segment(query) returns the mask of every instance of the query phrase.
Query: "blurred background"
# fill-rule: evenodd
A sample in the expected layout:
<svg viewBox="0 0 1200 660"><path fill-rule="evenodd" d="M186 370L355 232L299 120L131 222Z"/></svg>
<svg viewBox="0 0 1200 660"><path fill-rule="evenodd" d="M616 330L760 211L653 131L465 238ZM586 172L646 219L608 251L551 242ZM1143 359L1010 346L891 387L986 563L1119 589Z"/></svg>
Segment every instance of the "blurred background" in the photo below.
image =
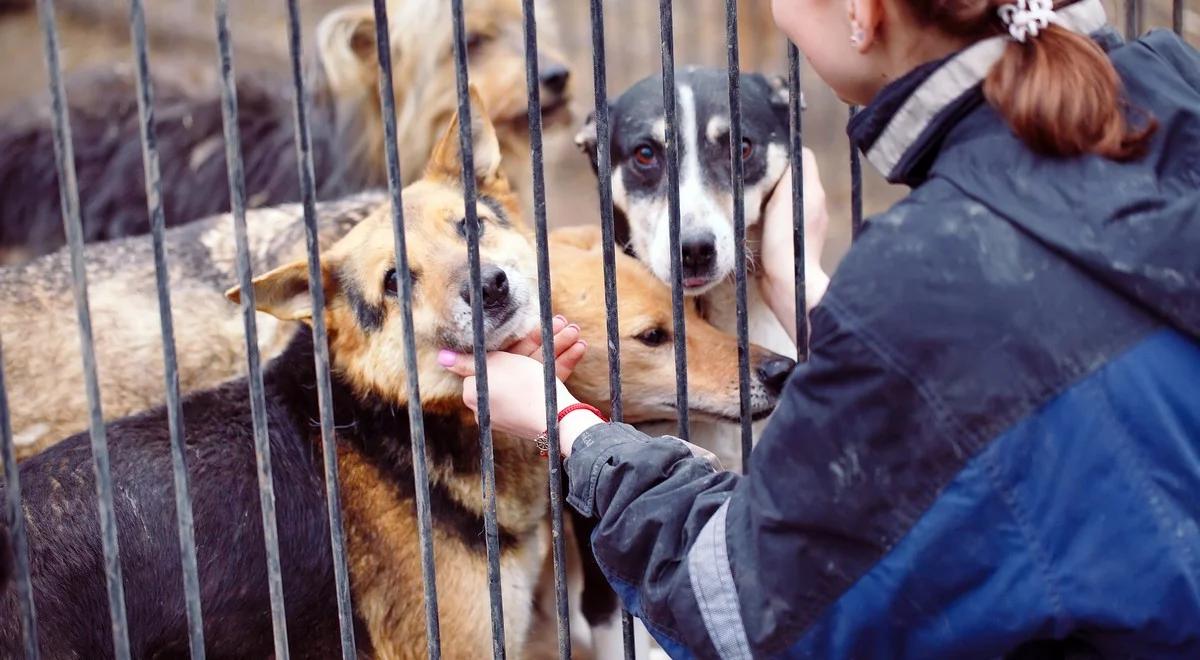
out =
<svg viewBox="0 0 1200 660"><path fill-rule="evenodd" d="M571 138L593 106L592 56L588 0L544 0L539 9L539 38L545 43L557 43L573 64L574 127L546 135L547 210L552 225L599 222L595 179L585 157L577 151ZM216 51L212 0L177 0L146 3L147 21L152 40L151 65L154 73L193 83L196 89L216 89ZM848 109L809 71L801 74L808 107L804 117L804 142L817 156L829 202L831 225L825 255L826 267L832 269L849 244L850 201L849 148L845 132ZM119 63L129 66L131 55L127 0L58 0L57 5L63 66L69 72L97 65ZM658 6L650 0L605 0L608 94L614 96L642 77L660 72ZM41 37L33 0L0 0L0 109L31 95L44 95L47 85ZM287 76L287 49L284 1L231 2L236 67L239 72L265 71ZM675 0L676 65L726 65L724 0ZM786 74L786 42L771 21L770 0L739 0L741 66L743 70L774 74ZM885 209L905 193L905 189L888 185L864 162L864 208L866 217ZM351 3L344 0L300 0L306 46L312 43L314 26L326 12ZM1171 0L1148 0L1142 4L1141 24L1144 30L1171 26ZM1192 43L1200 43L1200 0L1184 0L1184 32ZM1112 24L1124 28L1125 0L1105 0Z"/></svg>

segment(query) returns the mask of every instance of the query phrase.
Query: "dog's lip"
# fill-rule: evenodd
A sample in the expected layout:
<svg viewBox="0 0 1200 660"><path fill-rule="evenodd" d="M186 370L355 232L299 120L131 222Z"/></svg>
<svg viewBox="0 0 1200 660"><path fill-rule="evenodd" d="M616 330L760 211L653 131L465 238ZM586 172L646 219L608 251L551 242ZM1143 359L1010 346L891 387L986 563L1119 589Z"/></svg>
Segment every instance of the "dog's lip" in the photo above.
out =
<svg viewBox="0 0 1200 660"><path fill-rule="evenodd" d="M502 316L492 319L486 319L485 323L489 322L493 324L493 330L489 332L485 327L483 343L486 352L496 337L495 330L502 329L514 318L520 309L519 305L513 304L503 311ZM470 354L474 352L474 333L472 329L468 329L465 337L444 337L443 348L460 353ZM520 338L516 335L503 337L505 345L508 341Z"/></svg>
<svg viewBox="0 0 1200 660"><path fill-rule="evenodd" d="M687 288L700 288L709 284L713 281L714 278L702 276L696 276L692 277L686 277L682 279L683 285Z"/></svg>
<svg viewBox="0 0 1200 660"><path fill-rule="evenodd" d="M695 407L689 407L689 413L701 414L723 422L732 423L736 424L740 422L740 417L736 414L732 415L724 412L715 411L707 408L697 406ZM767 418L774 410L776 405L774 402L769 406L756 409L752 407L751 414L751 421L756 422ZM677 421L677 418L665 418L658 420L646 420L640 421L637 423L665 422ZM672 410L679 410L674 402L670 402L665 405Z"/></svg>

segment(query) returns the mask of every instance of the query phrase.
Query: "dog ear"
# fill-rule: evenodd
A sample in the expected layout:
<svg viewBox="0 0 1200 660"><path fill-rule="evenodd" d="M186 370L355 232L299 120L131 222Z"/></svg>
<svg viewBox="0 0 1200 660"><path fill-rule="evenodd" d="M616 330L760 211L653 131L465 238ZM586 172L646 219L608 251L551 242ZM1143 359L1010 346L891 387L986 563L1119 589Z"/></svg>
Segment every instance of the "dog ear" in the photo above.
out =
<svg viewBox="0 0 1200 660"><path fill-rule="evenodd" d="M550 239L554 244L570 246L587 251L595 250L600 248L602 239L602 232L600 227L595 225L578 225L576 226L562 227L551 232Z"/></svg>
<svg viewBox="0 0 1200 660"><path fill-rule="evenodd" d="M469 89L469 100L471 131L473 146L472 152L474 171L482 189L499 186L508 187L501 170L501 151L495 128L489 117L485 106L475 86L471 85ZM459 116L455 115L433 151L426 174L442 176L457 181L461 179L462 165L460 154Z"/></svg>
<svg viewBox="0 0 1200 660"><path fill-rule="evenodd" d="M577 147L583 152L587 154L592 163L593 169L597 169L597 130L595 116L595 111L589 112L585 123L576 135L574 141Z"/></svg>
<svg viewBox="0 0 1200 660"><path fill-rule="evenodd" d="M770 77L767 81L771 91L771 102L774 107L786 111L790 102L790 91L787 76L776 75ZM800 101L800 106L801 110L806 110L806 104L803 92L801 92Z"/></svg>
<svg viewBox="0 0 1200 660"><path fill-rule="evenodd" d="M352 6L342 8L329 13L319 23L317 29L317 48L320 62L329 86L337 99L355 98L374 92L378 78L378 61L373 7L369 6Z"/></svg>
<svg viewBox="0 0 1200 660"><path fill-rule="evenodd" d="M309 288L307 261L301 260L280 267L257 277L252 282L256 310L275 316L282 320L295 320L310 321L312 316L312 299ZM226 298L234 303L241 303L241 286L234 286L225 293Z"/></svg>

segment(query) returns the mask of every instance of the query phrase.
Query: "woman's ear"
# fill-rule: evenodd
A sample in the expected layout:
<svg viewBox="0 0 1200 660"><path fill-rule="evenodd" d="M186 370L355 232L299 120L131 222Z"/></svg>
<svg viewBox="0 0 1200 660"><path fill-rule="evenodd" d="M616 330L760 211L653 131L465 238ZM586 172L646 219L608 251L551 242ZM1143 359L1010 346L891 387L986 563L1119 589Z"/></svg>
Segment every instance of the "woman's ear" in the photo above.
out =
<svg viewBox="0 0 1200 660"><path fill-rule="evenodd" d="M847 8L850 27L850 43L861 54L868 52L876 43L879 37L881 21L884 12L883 0L847 0Z"/></svg>

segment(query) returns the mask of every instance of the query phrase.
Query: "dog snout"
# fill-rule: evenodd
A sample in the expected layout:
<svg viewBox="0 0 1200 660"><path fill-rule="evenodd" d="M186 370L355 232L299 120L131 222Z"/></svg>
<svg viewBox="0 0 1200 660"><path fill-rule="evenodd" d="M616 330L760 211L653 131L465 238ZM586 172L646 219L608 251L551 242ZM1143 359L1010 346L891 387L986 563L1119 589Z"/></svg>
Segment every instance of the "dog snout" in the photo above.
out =
<svg viewBox="0 0 1200 660"><path fill-rule="evenodd" d="M769 394L773 397L779 396L788 377L796 365L795 360L779 355L774 355L760 363L757 369L758 376Z"/></svg>
<svg viewBox="0 0 1200 660"><path fill-rule="evenodd" d="M714 235L709 232L687 236L681 243L682 262L685 278L705 278L710 275L716 261L716 248Z"/></svg>
<svg viewBox="0 0 1200 660"><path fill-rule="evenodd" d="M481 275L482 305L486 312L506 308L510 300L510 289L507 275L503 269L497 266L489 264L481 267ZM460 294L464 302L470 303L471 288L470 281L468 280L461 285Z"/></svg>
<svg viewBox="0 0 1200 660"><path fill-rule="evenodd" d="M570 75L570 71L564 64L555 62L543 62L540 69L540 81L547 92L557 95L561 95L566 89Z"/></svg>

